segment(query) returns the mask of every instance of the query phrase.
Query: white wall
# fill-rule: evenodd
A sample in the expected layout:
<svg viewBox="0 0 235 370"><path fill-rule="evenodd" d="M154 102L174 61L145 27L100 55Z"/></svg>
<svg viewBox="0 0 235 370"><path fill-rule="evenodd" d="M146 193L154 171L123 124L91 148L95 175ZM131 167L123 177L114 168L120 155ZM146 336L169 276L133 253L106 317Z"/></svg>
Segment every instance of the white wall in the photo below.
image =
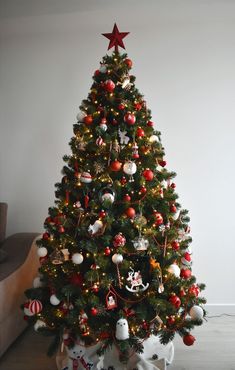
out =
<svg viewBox="0 0 235 370"><path fill-rule="evenodd" d="M235 244L233 234L235 228L234 205L235 115L235 50L234 46L235 32L235 2L227 0L154 0L150 1L130 0L109 1L37 0L0 0L1 23L0 28L0 122L1 126L0 147L0 200L9 202L8 234L20 231L41 231L48 207L54 203L54 183L61 179L62 155L69 152L68 142L72 134L72 127L81 100L86 97L92 81L91 76L106 51L108 41L99 34L111 31L115 20L121 31L131 31L125 42L129 56L134 62L133 72L137 78L136 85L145 96L158 128L162 131L169 168L179 173L176 181L181 204L190 210L194 252L194 272L200 281L205 281L208 287L206 293L209 303L231 304L235 302L234 275Z"/></svg>

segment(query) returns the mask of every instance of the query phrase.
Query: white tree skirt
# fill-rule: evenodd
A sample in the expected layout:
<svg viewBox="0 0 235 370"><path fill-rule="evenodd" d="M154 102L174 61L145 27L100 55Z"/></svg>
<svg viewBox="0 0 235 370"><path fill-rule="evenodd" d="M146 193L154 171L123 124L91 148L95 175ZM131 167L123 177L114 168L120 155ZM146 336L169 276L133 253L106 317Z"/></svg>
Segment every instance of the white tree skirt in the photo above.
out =
<svg viewBox="0 0 235 370"><path fill-rule="evenodd" d="M87 348L84 356L90 360L94 364L91 368L91 370L162 370L166 370L166 366L172 363L174 356L174 347L172 341L166 345L161 344L158 337L154 336L151 336L143 343L144 347L144 352L141 354L130 354L130 359L126 365L122 364L118 359L119 355L117 348L114 346L109 350L105 352L105 355L100 358L96 357L96 352L99 347L99 345L92 347ZM73 369L71 362L69 366L68 358L66 354L59 354L56 359L57 365L58 370L68 370ZM85 370L84 366L79 362L75 370Z"/></svg>

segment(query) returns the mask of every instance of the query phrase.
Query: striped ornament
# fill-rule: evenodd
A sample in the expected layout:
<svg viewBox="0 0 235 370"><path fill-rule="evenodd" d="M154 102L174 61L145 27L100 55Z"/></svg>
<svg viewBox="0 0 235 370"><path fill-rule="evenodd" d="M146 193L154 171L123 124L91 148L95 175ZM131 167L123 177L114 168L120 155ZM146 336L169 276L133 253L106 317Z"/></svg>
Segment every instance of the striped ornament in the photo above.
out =
<svg viewBox="0 0 235 370"><path fill-rule="evenodd" d="M29 309L32 314L37 314L42 311L42 303L38 300L32 300L29 305Z"/></svg>

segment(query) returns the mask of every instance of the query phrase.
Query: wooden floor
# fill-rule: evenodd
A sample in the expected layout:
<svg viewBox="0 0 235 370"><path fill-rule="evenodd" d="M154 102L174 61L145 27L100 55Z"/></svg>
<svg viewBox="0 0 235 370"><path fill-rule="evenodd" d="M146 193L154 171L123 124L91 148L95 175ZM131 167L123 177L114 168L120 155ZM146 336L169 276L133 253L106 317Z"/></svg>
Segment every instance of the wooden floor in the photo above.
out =
<svg viewBox="0 0 235 370"><path fill-rule="evenodd" d="M181 338L177 336L175 340L175 357L174 362L169 368L169 370L235 370L235 317L230 317L224 316L219 318L212 318L200 328L195 329L193 333L197 339L193 347L186 347L182 342ZM48 339L28 330L22 334L0 360L0 370L56 370L55 359L47 358L45 354L48 343Z"/></svg>

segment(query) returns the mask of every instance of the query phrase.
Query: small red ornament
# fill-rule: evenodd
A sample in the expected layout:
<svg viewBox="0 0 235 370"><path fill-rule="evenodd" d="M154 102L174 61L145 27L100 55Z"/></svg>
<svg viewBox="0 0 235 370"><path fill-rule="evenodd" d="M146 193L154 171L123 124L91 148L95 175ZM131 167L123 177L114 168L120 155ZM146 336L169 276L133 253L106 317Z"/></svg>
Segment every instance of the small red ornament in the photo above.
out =
<svg viewBox="0 0 235 370"><path fill-rule="evenodd" d="M123 176L120 181L122 183L120 184L124 186L127 182L127 180L125 176Z"/></svg>
<svg viewBox="0 0 235 370"><path fill-rule="evenodd" d="M96 284L95 283L92 287L92 290L94 293L98 293L99 289L98 285Z"/></svg>
<svg viewBox="0 0 235 370"><path fill-rule="evenodd" d="M183 279L187 279L191 278L192 274L192 271L189 269L181 269L181 271L180 275Z"/></svg>
<svg viewBox="0 0 235 370"><path fill-rule="evenodd" d="M140 193L142 194L146 194L147 190L148 189L144 186L143 185L140 189Z"/></svg>
<svg viewBox="0 0 235 370"><path fill-rule="evenodd" d="M164 167L168 164L167 163L165 160L162 160L158 161L158 164L163 167Z"/></svg>
<svg viewBox="0 0 235 370"><path fill-rule="evenodd" d="M46 232L45 234L44 232L42 237L44 240L48 240L50 238L50 234Z"/></svg>
<svg viewBox="0 0 235 370"><path fill-rule="evenodd" d="M180 307L181 303L181 302L180 298L176 295L172 295L169 299L169 302L177 309Z"/></svg>
<svg viewBox="0 0 235 370"><path fill-rule="evenodd" d="M59 234L60 233L64 233L65 231L64 227L61 225L60 225L58 229Z"/></svg>
<svg viewBox="0 0 235 370"><path fill-rule="evenodd" d="M148 330L149 328L149 324L144 320L142 324L143 325L141 325L144 330Z"/></svg>
<svg viewBox="0 0 235 370"><path fill-rule="evenodd" d="M198 296L200 292L200 288L195 284L193 284L190 288L189 286L188 292L189 294L197 297Z"/></svg>
<svg viewBox="0 0 235 370"><path fill-rule="evenodd" d="M135 115L129 112L130 113L125 114L124 119L125 123L129 124L130 125L134 125L136 121L136 119Z"/></svg>
<svg viewBox="0 0 235 370"><path fill-rule="evenodd" d="M127 68L131 68L133 64L131 59L128 59L128 58L124 60L124 63L129 67Z"/></svg>
<svg viewBox="0 0 235 370"><path fill-rule="evenodd" d="M107 120L104 116L101 120L101 124L106 124L107 122Z"/></svg>
<svg viewBox="0 0 235 370"><path fill-rule="evenodd" d="M173 241L171 244L172 248L176 251L179 250L180 246L180 243L177 241Z"/></svg>
<svg viewBox="0 0 235 370"><path fill-rule="evenodd" d="M134 106L135 110L140 111L142 107L142 104L140 103L135 103Z"/></svg>
<svg viewBox="0 0 235 370"><path fill-rule="evenodd" d="M180 297L184 297L186 294L184 289L182 288L181 288L179 293Z"/></svg>
<svg viewBox="0 0 235 370"><path fill-rule="evenodd" d="M37 314L41 312L42 310L42 303L38 300L33 300L29 303L29 307L28 307L30 312L33 314Z"/></svg>
<svg viewBox="0 0 235 370"><path fill-rule="evenodd" d="M134 208L130 207L126 209L125 213L128 218L134 218L136 214L136 212Z"/></svg>
<svg viewBox="0 0 235 370"><path fill-rule="evenodd" d="M116 172L121 170L122 164L122 163L117 160L116 160L112 162L111 161L110 167L112 171Z"/></svg>
<svg viewBox="0 0 235 370"><path fill-rule="evenodd" d="M102 218L106 217L106 212L103 210L102 209L99 213L99 217Z"/></svg>
<svg viewBox="0 0 235 370"><path fill-rule="evenodd" d="M176 184L175 183L171 183L170 187L171 185L171 188L175 189L176 188Z"/></svg>
<svg viewBox="0 0 235 370"><path fill-rule="evenodd" d="M104 251L105 256L109 256L111 253L111 251L109 247L106 247Z"/></svg>
<svg viewBox="0 0 235 370"><path fill-rule="evenodd" d="M176 208L175 204L172 204L170 207L170 212L175 213L177 212L177 206Z"/></svg>
<svg viewBox="0 0 235 370"><path fill-rule="evenodd" d="M162 225L163 223L163 218L161 214L162 213L160 213L156 211L154 211L155 223L157 225Z"/></svg>
<svg viewBox="0 0 235 370"><path fill-rule="evenodd" d="M94 307L92 307L90 313L91 311L91 315L93 316L96 316L98 313L98 309Z"/></svg>
<svg viewBox="0 0 235 370"><path fill-rule="evenodd" d="M98 71L97 69L94 74L96 76L98 76L100 73L99 69Z"/></svg>
<svg viewBox="0 0 235 370"><path fill-rule="evenodd" d="M120 110L124 110L125 109L125 105L121 103L118 105L118 109Z"/></svg>
<svg viewBox="0 0 235 370"><path fill-rule="evenodd" d="M174 316L170 316L167 320L167 324L170 326L174 325L175 323L175 317Z"/></svg>
<svg viewBox="0 0 235 370"><path fill-rule="evenodd" d="M131 196L129 194L125 194L123 198L124 201L129 202L131 201Z"/></svg>
<svg viewBox="0 0 235 370"><path fill-rule="evenodd" d="M92 115L88 115L84 117L84 123L87 125L91 125L93 121L93 119Z"/></svg>
<svg viewBox="0 0 235 370"><path fill-rule="evenodd" d="M81 273L73 273L70 278L69 281L72 285L82 286L84 280L83 279L83 275L82 277Z"/></svg>
<svg viewBox="0 0 235 370"><path fill-rule="evenodd" d="M145 134L144 130L140 127L138 127L136 131L136 136L140 138L140 137L144 137L145 135Z"/></svg>
<svg viewBox="0 0 235 370"><path fill-rule="evenodd" d="M119 233L114 237L113 242L113 246L117 248L117 247L121 247L125 245L126 241L126 239L122 233Z"/></svg>
<svg viewBox="0 0 235 370"><path fill-rule="evenodd" d="M142 174L144 177L146 181L152 181L154 177L154 173L149 169L145 169Z"/></svg>
<svg viewBox="0 0 235 370"><path fill-rule="evenodd" d="M111 310L117 307L117 298L115 293L111 290L110 289L106 296L106 304L107 310Z"/></svg>
<svg viewBox="0 0 235 370"><path fill-rule="evenodd" d="M190 253L186 252L184 255L184 259L188 262L191 262L192 259Z"/></svg>
<svg viewBox="0 0 235 370"><path fill-rule="evenodd" d="M189 346L193 345L196 339L195 338L195 337L190 334L186 334L185 336L184 334L183 340L184 344L188 346Z"/></svg>
<svg viewBox="0 0 235 370"><path fill-rule="evenodd" d="M104 84L104 87L107 92L112 93L115 88L115 83L110 79L108 80L106 80Z"/></svg>
<svg viewBox="0 0 235 370"><path fill-rule="evenodd" d="M154 126L154 122L150 121L148 121L147 124L149 127L153 127Z"/></svg>

